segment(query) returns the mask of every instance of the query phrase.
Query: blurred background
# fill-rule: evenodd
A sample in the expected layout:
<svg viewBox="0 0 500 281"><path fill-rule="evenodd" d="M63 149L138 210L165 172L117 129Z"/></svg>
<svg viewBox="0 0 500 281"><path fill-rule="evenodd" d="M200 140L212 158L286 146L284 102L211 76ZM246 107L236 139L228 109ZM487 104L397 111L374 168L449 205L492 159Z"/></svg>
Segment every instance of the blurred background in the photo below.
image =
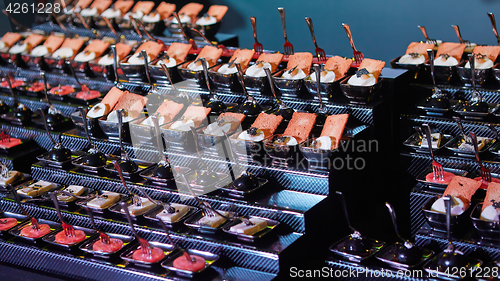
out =
<svg viewBox="0 0 500 281"><path fill-rule="evenodd" d="M177 5L177 10L189 2L203 3L206 11L210 5L217 4L229 6L229 10L224 18L220 32L238 35L240 48L252 48L254 42L249 16L257 17L257 33L259 42L263 44L265 49L282 51L284 41L278 7L285 7L288 39L294 46L295 51L306 51L314 53L314 46L304 18L308 16L312 19L319 47L324 49L328 55L352 56L352 50L341 23L348 23L351 28L355 45L366 57L383 60L387 62L405 52L407 45L411 42L425 39L417 26L424 25L430 38L453 42L459 41L451 25L459 25L464 39L478 44L497 45L487 13L492 12L500 18L500 0L458 0L452 1L416 0L385 0L381 1L359 0L315 0L311 1L295 0L255 0L251 1L233 0L216 0L206 1L186 0L180 1L166 0ZM14 28L3 13L0 17L0 33L2 34ZM13 16L22 23L30 24L34 22L34 15L17 14ZM0 8L4 9L10 3L31 3L44 0L1 0ZM161 0L152 0L159 4Z"/></svg>

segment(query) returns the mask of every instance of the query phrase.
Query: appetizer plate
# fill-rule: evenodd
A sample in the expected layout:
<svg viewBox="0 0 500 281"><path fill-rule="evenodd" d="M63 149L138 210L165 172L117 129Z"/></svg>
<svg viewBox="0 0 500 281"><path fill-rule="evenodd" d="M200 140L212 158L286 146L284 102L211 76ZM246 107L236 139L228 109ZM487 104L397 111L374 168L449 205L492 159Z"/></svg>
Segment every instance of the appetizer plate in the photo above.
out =
<svg viewBox="0 0 500 281"><path fill-rule="evenodd" d="M109 165L109 163L103 165L97 166L91 166L84 162L85 155L82 155L82 156L76 159L71 162L73 165L78 167L81 168L84 172L92 174L98 174L101 172L103 172L106 165ZM107 160L110 160L109 157L106 156Z"/></svg>
<svg viewBox="0 0 500 281"><path fill-rule="evenodd" d="M379 251L385 246L385 242L382 242L374 239L363 237L363 239L367 239L372 245L372 247L368 253L362 254L354 254L348 253L343 250L346 243L350 237L349 235L334 243L334 244L329 247L329 250L334 253L353 262L360 262L370 257L375 254Z"/></svg>
<svg viewBox="0 0 500 281"><path fill-rule="evenodd" d="M36 157L38 161L39 161L51 167L58 169L67 169L72 167L72 163L82 157L82 152L72 152L71 158L65 161L60 162L58 161L53 161L48 158L50 152L47 152L43 154Z"/></svg>
<svg viewBox="0 0 500 281"><path fill-rule="evenodd" d="M348 76L340 82L340 87L345 97L346 97L353 103L359 103L364 104L369 102L376 98L383 83L383 79L379 78L375 84L371 86L361 86L349 85L347 82L351 76Z"/></svg>
<svg viewBox="0 0 500 281"><path fill-rule="evenodd" d="M478 203L474 208L470 215L471 220L474 227L483 240L495 241L495 245L497 245L500 238L499 221L493 221L481 219L481 214L483 203Z"/></svg>
<svg viewBox="0 0 500 281"><path fill-rule="evenodd" d="M20 174L10 185L14 186L15 187L27 181L30 181L31 179L31 175L29 174L20 173ZM3 185L0 185L0 191L10 192L10 190L7 186Z"/></svg>
<svg viewBox="0 0 500 281"><path fill-rule="evenodd" d="M204 172L207 172L207 170L192 170L185 174L186 178L194 192L207 193L205 192L211 191L209 192L216 190L216 186L219 184L226 184L230 182L231 181L230 177L226 174L224 173L216 172L218 179L212 183L210 184L204 185L200 185L197 181L197 179L198 175ZM185 185L184 181L180 181L178 185ZM176 187L179 189L179 186Z"/></svg>
<svg viewBox="0 0 500 281"><path fill-rule="evenodd" d="M137 176L143 171L149 168L154 165L153 163L135 159L130 159L137 164L138 168L135 172L127 172L123 171L122 173L124 177L124 178L129 179L133 177ZM115 175L116 176L118 176L118 172L115 167L113 163L109 163L103 168L107 171Z"/></svg>
<svg viewBox="0 0 500 281"><path fill-rule="evenodd" d="M402 243L396 241L396 243L384 248L375 255L376 258L394 268L399 269L411 269L416 267L420 265L426 261L434 255L434 252L428 249L422 248L418 246L414 246L420 248L421 252L421 256L419 261L412 264L407 264L399 262L396 257L396 251Z"/></svg>
<svg viewBox="0 0 500 281"><path fill-rule="evenodd" d="M31 243L39 243L43 240L42 239L44 236L38 238L32 238L24 236L21 235L21 230L26 227L31 227L31 222L28 222L28 223L20 225L11 229L8 233L12 235ZM60 223L55 222L42 219L38 219L38 223L41 224L45 224L49 225L51 231L47 234L45 236L51 234L52 232L62 230L61 225Z"/></svg>
<svg viewBox="0 0 500 281"><path fill-rule="evenodd" d="M60 185L62 184L52 183L52 187L45 192L36 196L28 196L23 194L19 194L19 192L18 191L18 196L22 198L32 199L34 198L38 198L50 192L55 190L60 189L64 186ZM21 189L27 187L32 184L37 182L38 181L31 180L15 187L16 191L16 192Z"/></svg>
<svg viewBox="0 0 500 281"><path fill-rule="evenodd" d="M341 94L340 83L345 77L345 76L333 82L325 82L321 81L321 86L320 93L322 97L322 100L327 101ZM317 98L317 82L313 81L309 76L304 79L304 84L310 94Z"/></svg>
<svg viewBox="0 0 500 281"><path fill-rule="evenodd" d="M196 250L194 249L190 249L186 251L191 255L196 255L201 257L205 259L205 267L195 272L187 270L179 269L173 266L174 260L184 254L180 251L171 255L168 259L162 262L161 266L175 273L180 276L193 277L203 272L219 259L219 255L208 252Z"/></svg>
<svg viewBox="0 0 500 281"><path fill-rule="evenodd" d="M432 276L438 277L439 279L452 280L462 279L462 277L458 275L454 275L453 273L460 273L463 269L467 274L467 276L474 276L474 272L484 263L480 260L468 257L464 257L467 259L467 263L463 268L462 266L458 272L454 270L449 270L452 268L444 268L439 266L438 259L445 253L442 253L437 255L426 263L422 268Z"/></svg>
<svg viewBox="0 0 500 281"><path fill-rule="evenodd" d="M417 176L416 179L417 181L430 186L434 187L445 188L449 184L447 183L442 183L430 182L426 180L426 175L433 172L432 167L432 165L431 165ZM459 176L465 177L468 173L467 171L458 169L443 167L443 171L452 173Z"/></svg>
<svg viewBox="0 0 500 281"><path fill-rule="evenodd" d="M429 153L429 151L428 147L422 147L421 145L423 140L426 144L426 140L422 139L418 133L414 133L414 134L404 141L403 145L407 147L411 148L417 152L428 153ZM441 140L438 147L436 148L432 147L434 151L442 149L445 145L447 143L453 138L453 136L448 134L442 134Z"/></svg>
<svg viewBox="0 0 500 281"><path fill-rule="evenodd" d="M1 221L7 218L13 218L17 220L17 224L5 230L1 230L0 233L0 237L6 235L9 231L15 227L17 227L26 223L29 222L28 218L24 215L10 212L6 212L0 211L0 221Z"/></svg>
<svg viewBox="0 0 500 281"><path fill-rule="evenodd" d="M185 214L174 221L168 221L162 220L164 224L168 227L168 226L173 227L178 225L188 218L197 211L200 210L197 208L192 206L188 206L189 210ZM159 218L157 218L157 215L165 209L161 208L156 208L144 214L144 218L157 222L159 221Z"/></svg>
<svg viewBox="0 0 500 281"><path fill-rule="evenodd" d="M158 264L162 261L167 257L170 256L175 249L175 246L168 244L163 243L154 241L153 242L149 241L149 243L152 247L156 247L162 249L165 256L160 260L158 262L152 263L133 259L133 253L140 247L139 245L131 247L126 251L121 254L120 257L124 260L129 262L135 265L143 267L149 267Z"/></svg>
<svg viewBox="0 0 500 281"><path fill-rule="evenodd" d="M262 238L262 237L271 232L281 223L277 221L270 219L254 216L250 216L250 218L257 218L265 220L267 223L267 227L264 229L255 233L250 235L241 233L234 232L230 230L231 227L238 224L242 222L242 220L240 219L236 219L226 224L222 228L223 231L229 234L234 235L239 239L242 240L250 242L255 242L255 240Z"/></svg>
<svg viewBox="0 0 500 281"><path fill-rule="evenodd" d="M454 153L459 156L471 157L475 157L474 149L473 148L470 144L471 150L462 149L458 148L465 142L463 135L458 135L455 137L446 144L445 147ZM479 151L480 154L484 152L490 150L488 149L497 142L494 138L485 138L485 144Z"/></svg>
<svg viewBox="0 0 500 281"><path fill-rule="evenodd" d="M417 70L421 69L424 65L424 63L420 64L404 64L399 62L399 61L402 56L399 56L390 61L391 67L392 68L397 68L413 70Z"/></svg>
<svg viewBox="0 0 500 281"><path fill-rule="evenodd" d="M294 159L297 154L300 150L299 146L305 141L303 141L295 145L289 145L275 144L274 142L277 138L283 136L280 134L276 134L278 135L273 135L268 137L263 140L263 145L264 143L266 153L272 158L282 159L286 160L290 159Z"/></svg>
<svg viewBox="0 0 500 281"><path fill-rule="evenodd" d="M436 231L443 232L447 232L446 214L435 211L431 209L434 202L441 197L440 195L433 197L429 198L425 204L423 205L422 210L427 221L432 228ZM451 220L450 224L453 231L460 227L466 227L470 225L470 223L468 220L468 212L470 212L470 205L463 212L463 213L459 215L451 215Z"/></svg>
<svg viewBox="0 0 500 281"><path fill-rule="evenodd" d="M65 230L61 230L59 231L54 231L43 237L42 240L50 244L66 250L73 249L74 249L82 243L93 236L97 233L95 230L82 227L78 226L73 226L74 229L83 231L85 234L85 239L79 242L77 242L70 244L63 244L56 242L55 238L58 233Z"/></svg>
<svg viewBox="0 0 500 281"><path fill-rule="evenodd" d="M427 115L434 116L441 116L447 113L452 111L452 107L451 105L456 103L456 101L452 100L450 100L450 107L445 108L433 107L430 106L426 104L427 99L425 99L418 103L417 102L416 108L420 109L426 112Z"/></svg>
<svg viewBox="0 0 500 281"><path fill-rule="evenodd" d="M88 198L90 199L85 199L77 201L76 204L83 207L83 206L87 207L97 214L101 214L101 215L107 211L109 207L110 207L116 203L111 204L111 205L104 208L95 208L88 206L86 204L94 198ZM124 194L118 193L120 195L120 199L116 202L118 203L122 201L126 200L130 197ZM99 195L102 195L105 191L103 190L99 190L101 191L97 191Z"/></svg>
<svg viewBox="0 0 500 281"><path fill-rule="evenodd" d="M184 222L185 225L189 227L197 230L201 233L210 233L212 234L217 232L222 229L225 225L231 222L227 220L221 224L221 225L216 228L203 224L199 224L198 222L204 215L203 210L199 210L193 214L187 219ZM222 212L221 210L217 210L218 212Z"/></svg>
<svg viewBox="0 0 500 281"><path fill-rule="evenodd" d="M185 174L191 170L190 168L184 167L175 167L173 168L174 178L170 179L166 179L155 177L153 174L155 169L157 165L152 166L152 167L142 171L139 175L140 176L156 185L165 186L171 185L171 189L175 189L176 188L175 183L175 177L176 177L180 174Z"/></svg>
<svg viewBox="0 0 500 281"><path fill-rule="evenodd" d="M233 183L228 184L224 182L220 182L215 185L216 188L225 191L229 196L239 198L243 198L248 195L256 191L265 185L269 182L268 180L263 178L257 177L258 183L257 185L256 185L252 188L244 190L240 190L233 187Z"/></svg>
<svg viewBox="0 0 500 281"><path fill-rule="evenodd" d="M59 196L58 198L57 196L59 204L62 208L69 208L76 203L79 199L73 197L70 199L65 201L59 200ZM82 197L87 196L91 199L94 198L96 190L86 187L85 188L84 192L80 195L78 195ZM47 193L41 196L41 197L46 199L50 202L52 200L49 194ZM61 190L65 190L68 186L64 186Z"/></svg>
<svg viewBox="0 0 500 281"><path fill-rule="evenodd" d="M316 139L317 138L312 138L314 139L309 139L302 143L299 148L302 154L309 162L314 163L328 164L333 154L338 153L336 154L340 153L340 149L320 149L312 147L311 146ZM342 147L342 144L346 141L342 139L341 139L338 147Z"/></svg>
<svg viewBox="0 0 500 281"><path fill-rule="evenodd" d="M47 122L47 125L50 131L61 131L65 129L73 128L73 124L71 123L71 119L61 115L57 119L59 120L54 120L54 122ZM41 129L45 129L45 124L42 116L37 112L37 117L32 119L31 121L33 126ZM47 118L48 119L53 116L50 116L46 111L44 112Z"/></svg>
<svg viewBox="0 0 500 281"><path fill-rule="evenodd" d="M465 85L470 86L472 83L472 72L470 68L465 68L466 62L467 61L463 61L457 66L458 75L460 79ZM481 86L486 80L489 76L489 74L492 69L493 68L490 68L486 69L475 69L475 82L476 86Z"/></svg>
<svg viewBox="0 0 500 281"><path fill-rule="evenodd" d="M134 237L120 234L110 233L105 233L111 238L119 239L123 241L123 247L117 251L115 252L110 252L94 251L93 248L94 243L95 243L101 239L98 235L95 237L91 239L89 239L80 245L79 249L92 255L96 257L105 258L110 258L117 254L122 253L128 245L132 243L135 239Z"/></svg>
<svg viewBox="0 0 500 281"><path fill-rule="evenodd" d="M161 207L153 203L153 204L148 206L148 207L136 212L137 213L133 214L130 212L129 213L131 217L136 219L136 218L141 216L144 214L149 212L153 210L159 209ZM121 203L117 203L115 204L109 208L109 211L113 212L113 213L121 215L125 218L126 218L126 214L124 213L120 204ZM131 196L128 200L122 202L125 202L127 208L132 205L133 205L133 201ZM146 197L145 199L149 201Z"/></svg>
<svg viewBox="0 0 500 281"><path fill-rule="evenodd" d="M455 113L461 116L466 119L479 120L481 120L485 118L489 115L494 112L497 112L500 107L500 105L495 103L488 103L488 111L486 112L478 112L466 111L465 108L465 104L462 102L458 102L454 105L452 105L452 108Z"/></svg>

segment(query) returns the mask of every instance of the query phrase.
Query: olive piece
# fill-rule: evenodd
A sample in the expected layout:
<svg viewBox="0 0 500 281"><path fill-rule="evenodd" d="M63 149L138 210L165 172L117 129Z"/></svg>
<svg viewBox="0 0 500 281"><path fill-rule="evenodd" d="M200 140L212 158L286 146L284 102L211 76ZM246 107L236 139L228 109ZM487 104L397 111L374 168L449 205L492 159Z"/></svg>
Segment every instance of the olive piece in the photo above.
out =
<svg viewBox="0 0 500 281"><path fill-rule="evenodd" d="M50 151L48 155L48 159L52 161L59 162L67 161L67 160L71 159L71 151L68 149L61 146L56 146Z"/></svg>

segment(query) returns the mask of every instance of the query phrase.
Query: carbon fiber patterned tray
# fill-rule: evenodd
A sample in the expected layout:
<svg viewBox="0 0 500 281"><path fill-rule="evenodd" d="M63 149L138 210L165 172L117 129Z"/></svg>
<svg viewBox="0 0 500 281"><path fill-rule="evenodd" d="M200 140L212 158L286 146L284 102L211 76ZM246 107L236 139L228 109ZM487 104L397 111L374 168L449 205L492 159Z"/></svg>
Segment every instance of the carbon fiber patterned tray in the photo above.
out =
<svg viewBox="0 0 500 281"><path fill-rule="evenodd" d="M14 241L10 238L8 242L0 241L0 248L9 249L9 254L0 254L0 261L18 265L39 268L68 277L88 278L99 272L91 272L97 268L104 274L110 271L114 274L129 276L127 278L144 275L154 278L171 280L172 275L165 270L143 270L123 264L105 261L101 262L91 259L84 254L78 253L71 254L58 252L53 249L49 251L44 247L38 248L9 243ZM279 256L286 253L288 246L301 235L291 239L287 237L274 246L271 251L258 250L253 247L246 247L229 243L221 243L170 232L173 241L185 248L211 252L224 256L224 260L218 263L219 271L223 273L233 267L241 267L248 270L265 272L264 276L268 278L279 271ZM96 218L103 231L120 234L131 235L127 224L119 223L107 220L105 224L98 218ZM37 218L51 220L57 220L57 213L52 209L30 205L26 205L28 212ZM138 233L147 240L168 243L168 239L164 233L143 227L136 227ZM90 227L88 219L84 216L72 213L64 213L69 224ZM17 212L18 208L16 203L5 199L1 201L2 208L6 211ZM79 270L67 271L59 265L69 262L68 269L78 265ZM223 280L216 276L207 280ZM26 259L26 254L30 254L30 259ZM20 255L12 255L13 251Z"/></svg>

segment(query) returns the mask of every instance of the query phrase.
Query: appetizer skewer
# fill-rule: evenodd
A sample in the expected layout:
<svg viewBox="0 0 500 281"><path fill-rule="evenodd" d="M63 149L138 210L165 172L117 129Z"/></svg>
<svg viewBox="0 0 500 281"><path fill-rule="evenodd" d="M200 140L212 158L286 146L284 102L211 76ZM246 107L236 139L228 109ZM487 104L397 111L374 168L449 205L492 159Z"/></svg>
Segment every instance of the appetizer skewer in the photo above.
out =
<svg viewBox="0 0 500 281"><path fill-rule="evenodd" d="M164 230L168 240L173 245L181 251L182 251L183 255L175 259L173 266L180 269L184 270L188 270L193 272L197 272L205 267L205 258L195 255L190 255L187 250L180 246L176 243L174 241L169 234L168 228L163 221L159 219L160 224Z"/></svg>
<svg viewBox="0 0 500 281"><path fill-rule="evenodd" d="M71 154L72 156L71 150L62 146L61 142L56 142L53 138L50 132L45 115L45 114L41 108L40 111L45 127L48 136L53 145L53 147L49 153L48 154L47 158L51 161L59 162L63 162L71 159Z"/></svg>
<svg viewBox="0 0 500 281"><path fill-rule="evenodd" d="M136 237L140 245L138 249L134 251L133 255L133 259L139 261L151 263L155 263L159 261L164 258L165 254L161 248L151 246L148 241L139 236L135 229L127 206L125 202L120 202L120 205L123 211L126 215L130 228L132 232Z"/></svg>
<svg viewBox="0 0 500 281"><path fill-rule="evenodd" d="M84 206L84 208L86 211L88 215L93 228L99 233L99 240L95 242L94 241L93 248L94 251L111 253L115 252L119 250L123 247L123 242L121 239L115 238L111 238L104 232L98 229L95 222L92 210L91 211L88 207Z"/></svg>
<svg viewBox="0 0 500 281"><path fill-rule="evenodd" d="M83 163L90 166L97 167L102 166L106 164L106 156L100 151L99 150L97 146L91 139L88 131L88 127L87 112L81 107L79 107L79 109L84 125L85 134L90 146L86 154L83 158Z"/></svg>
<svg viewBox="0 0 500 281"><path fill-rule="evenodd" d="M51 191L50 196L56 208L56 211L60 221L61 221L63 230L55 235L55 241L58 243L68 245L76 243L83 241L86 237L85 231L79 230L75 230L73 226L67 223L63 218L57 198L56 193L52 192Z"/></svg>
<svg viewBox="0 0 500 281"><path fill-rule="evenodd" d="M25 236L31 238L39 238L47 234L51 231L50 226L46 224L39 224L38 220L34 217L30 215L22 205L16 190L15 189L12 185L8 185L19 207L24 214L30 219L31 223L21 229L20 235Z"/></svg>

